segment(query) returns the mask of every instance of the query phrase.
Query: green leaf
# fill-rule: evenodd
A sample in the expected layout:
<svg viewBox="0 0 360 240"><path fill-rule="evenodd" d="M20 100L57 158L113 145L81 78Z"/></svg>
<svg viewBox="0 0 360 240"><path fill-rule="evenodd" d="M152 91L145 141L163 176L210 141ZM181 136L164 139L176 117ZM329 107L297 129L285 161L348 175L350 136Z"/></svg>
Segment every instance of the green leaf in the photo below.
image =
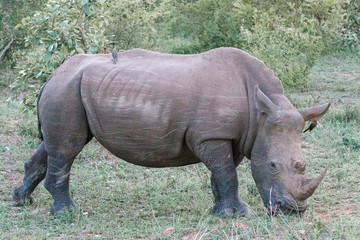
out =
<svg viewBox="0 0 360 240"><path fill-rule="evenodd" d="M52 51L54 46L52 45L51 44L48 48L48 52L51 52Z"/></svg>
<svg viewBox="0 0 360 240"><path fill-rule="evenodd" d="M75 48L78 53L81 54L85 54L85 52L82 48L76 47L78 48Z"/></svg>
<svg viewBox="0 0 360 240"><path fill-rule="evenodd" d="M96 52L98 49L98 47L90 47L90 51L92 52Z"/></svg>
<svg viewBox="0 0 360 240"><path fill-rule="evenodd" d="M56 37L56 35L54 31L50 30L49 32L48 30L48 33L51 39L55 39Z"/></svg>
<svg viewBox="0 0 360 240"><path fill-rule="evenodd" d="M54 66L54 64L53 63L49 63L48 68L49 71L53 71L52 70Z"/></svg>
<svg viewBox="0 0 360 240"><path fill-rule="evenodd" d="M58 57L60 62L62 62L65 58L65 54L63 52L59 52Z"/></svg>
<svg viewBox="0 0 360 240"><path fill-rule="evenodd" d="M42 75L42 71L41 71L34 77L36 78L40 77Z"/></svg>
<svg viewBox="0 0 360 240"><path fill-rule="evenodd" d="M24 26L20 23L16 25L15 28L16 29L22 28Z"/></svg>
<svg viewBox="0 0 360 240"><path fill-rule="evenodd" d="M82 0L81 3L81 5L85 5L88 4L88 0Z"/></svg>
<svg viewBox="0 0 360 240"><path fill-rule="evenodd" d="M51 53L47 51L45 54L45 58L44 56L45 62L49 62L51 57Z"/></svg>
<svg viewBox="0 0 360 240"><path fill-rule="evenodd" d="M85 5L84 8L84 12L87 14L85 15L89 15L90 14L90 10L88 5Z"/></svg>

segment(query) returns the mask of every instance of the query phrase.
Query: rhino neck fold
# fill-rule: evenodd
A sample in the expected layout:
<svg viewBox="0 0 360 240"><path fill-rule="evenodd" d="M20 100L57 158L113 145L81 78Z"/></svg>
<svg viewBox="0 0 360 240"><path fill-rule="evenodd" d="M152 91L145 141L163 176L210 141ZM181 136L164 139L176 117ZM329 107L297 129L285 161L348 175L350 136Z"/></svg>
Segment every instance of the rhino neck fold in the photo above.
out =
<svg viewBox="0 0 360 240"><path fill-rule="evenodd" d="M249 111L248 126L243 151L246 157L251 160L251 152L256 138L258 126L258 116L254 101L254 92L255 82L247 78L246 83L247 95Z"/></svg>
<svg viewBox="0 0 360 240"><path fill-rule="evenodd" d="M263 92L268 97L274 94L278 94L283 95L283 87L281 82L274 74L274 72L267 68L264 63L255 58L254 58L247 67L248 67L245 77L246 86L247 92L249 115L248 122L248 128L245 141L241 146L243 146L243 151L246 157L251 160L251 154L254 143L257 135L258 127L260 121L261 115L256 108L255 104L254 93L256 83ZM256 80L253 76L257 76Z"/></svg>

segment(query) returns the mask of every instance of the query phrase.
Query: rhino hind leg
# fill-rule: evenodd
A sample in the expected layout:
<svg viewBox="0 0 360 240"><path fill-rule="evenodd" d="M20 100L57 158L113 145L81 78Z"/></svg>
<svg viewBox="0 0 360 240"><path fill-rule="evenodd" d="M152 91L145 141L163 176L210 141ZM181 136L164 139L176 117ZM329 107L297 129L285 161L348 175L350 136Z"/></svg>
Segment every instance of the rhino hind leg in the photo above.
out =
<svg viewBox="0 0 360 240"><path fill-rule="evenodd" d="M221 216L243 215L247 215L247 207L238 199L238 182L236 169L236 165L233 159L231 141L213 140L201 143L201 145L196 148L194 152L211 172L212 173L211 180L211 185L214 196L215 197L214 204L211 210L214 213Z"/></svg>
<svg viewBox="0 0 360 240"><path fill-rule="evenodd" d="M50 193L54 199L54 203L50 210L50 214L60 214L64 212L64 210L70 210L76 207L70 195L69 190L70 170L73 162L76 155L69 158L61 158L53 156L48 156L48 168L47 172L44 186Z"/></svg>
<svg viewBox="0 0 360 240"><path fill-rule="evenodd" d="M44 140L49 146L47 163L48 163L44 186L50 193L54 199L54 203L50 210L50 214L61 214L67 211L74 209L75 205L70 195L69 189L70 171L75 158L82 149L92 138L90 131L87 127L87 121L77 123L79 123L76 128L76 124L71 124L58 135L60 136ZM74 136L74 132L78 133Z"/></svg>
<svg viewBox="0 0 360 240"><path fill-rule="evenodd" d="M71 167L73 163L75 158L85 145L91 140L92 136L91 134L88 134L82 127L83 131L78 131L79 135L75 137L70 137L72 136L65 133L69 131L64 131L59 138L61 140L66 138L66 141L58 141L58 139L52 139L51 141L57 143L49 152L47 162L48 163L44 186L50 193L54 199L54 203L50 210L50 214L61 214L76 207L70 195L69 189L70 173Z"/></svg>
<svg viewBox="0 0 360 240"><path fill-rule="evenodd" d="M31 194L40 182L45 178L47 167L47 153L45 150L45 148L43 141L30 159L24 164L25 174L22 182L16 186L12 190L12 194L15 201L19 205L31 204L33 201Z"/></svg>

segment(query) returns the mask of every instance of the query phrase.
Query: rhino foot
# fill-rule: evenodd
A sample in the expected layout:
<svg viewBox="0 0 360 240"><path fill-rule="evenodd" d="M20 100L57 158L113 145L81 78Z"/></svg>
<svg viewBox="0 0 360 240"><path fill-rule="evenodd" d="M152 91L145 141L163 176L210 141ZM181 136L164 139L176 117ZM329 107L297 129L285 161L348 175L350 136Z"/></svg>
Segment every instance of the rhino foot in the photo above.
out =
<svg viewBox="0 0 360 240"><path fill-rule="evenodd" d="M71 202L65 205L66 204L53 204L53 205L50 210L50 214L52 215L59 216L66 215L67 213L76 211L77 209L76 205L71 201Z"/></svg>
<svg viewBox="0 0 360 240"><path fill-rule="evenodd" d="M22 183L18 184L20 185L15 186L12 190L12 194L13 198L17 204L19 206L30 205L33 203L33 199L32 196L25 191Z"/></svg>
<svg viewBox="0 0 360 240"><path fill-rule="evenodd" d="M215 203L211 210L211 212L218 215L222 217L228 217L236 215L243 216L247 215L248 213L248 211L246 205L237 200L238 201L224 201Z"/></svg>

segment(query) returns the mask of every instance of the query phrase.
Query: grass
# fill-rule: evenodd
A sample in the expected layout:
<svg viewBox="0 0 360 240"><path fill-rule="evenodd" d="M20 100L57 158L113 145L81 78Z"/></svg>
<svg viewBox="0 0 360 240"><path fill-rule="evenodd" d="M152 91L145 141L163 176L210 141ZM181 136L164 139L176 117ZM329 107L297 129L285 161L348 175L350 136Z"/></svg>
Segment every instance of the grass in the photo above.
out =
<svg viewBox="0 0 360 240"><path fill-rule="evenodd" d="M48 213L53 200L41 183L34 193L35 202L32 206L16 207L11 196L11 188L23 178L23 162L29 158L39 143L36 137L36 117L25 119L18 113L19 101L7 100L11 93L5 88L1 88L0 107L1 112L0 121L0 182L0 239L184 239L302 239L305 235L305 239L357 239L360 234L360 170L360 73L358 56L340 53L334 55L323 57L313 69L308 82L307 91L288 94L289 99L299 108L332 101L332 108L313 132L304 134L302 146L308 165L307 175L313 176L328 162L330 168L323 182L310 201L309 209L301 216L294 215L290 216L267 217L250 171L249 161L245 160L238 168L240 199L247 204L251 211L248 216L223 219L210 214L208 210L212 204L212 196L209 179L210 173L202 164L176 168L154 169L135 166L117 159L101 147L96 141L91 141L79 155L73 166L71 174L71 193L79 210L56 219ZM174 228L173 232L167 236L162 233L169 228Z"/></svg>

